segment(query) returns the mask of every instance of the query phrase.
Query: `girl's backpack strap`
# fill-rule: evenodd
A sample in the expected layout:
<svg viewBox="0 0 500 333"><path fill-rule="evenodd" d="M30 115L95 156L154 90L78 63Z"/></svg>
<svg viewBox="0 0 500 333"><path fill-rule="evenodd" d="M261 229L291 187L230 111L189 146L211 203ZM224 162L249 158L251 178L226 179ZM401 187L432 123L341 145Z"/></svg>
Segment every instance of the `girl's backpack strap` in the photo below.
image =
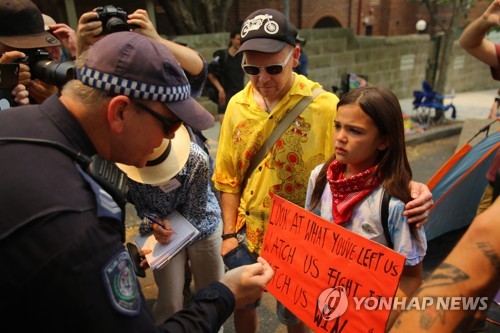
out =
<svg viewBox="0 0 500 333"><path fill-rule="evenodd" d="M389 202L391 197L389 193L384 189L383 191L383 195L381 209L381 221L385 237L389 248L393 249L394 245L392 241L388 226L389 206Z"/></svg>

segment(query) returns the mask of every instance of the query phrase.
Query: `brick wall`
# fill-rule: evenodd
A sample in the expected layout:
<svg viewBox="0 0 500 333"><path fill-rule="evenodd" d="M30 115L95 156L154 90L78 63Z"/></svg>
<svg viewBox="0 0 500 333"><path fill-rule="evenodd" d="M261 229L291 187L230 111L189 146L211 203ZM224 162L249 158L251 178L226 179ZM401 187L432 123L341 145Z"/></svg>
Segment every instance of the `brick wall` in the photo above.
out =
<svg viewBox="0 0 500 333"><path fill-rule="evenodd" d="M312 1L304 0L289 0L289 12L291 21L300 29L311 29L321 20L325 18L330 18L334 21L339 22L341 27L353 29L355 34L364 35L364 27L361 22L371 6L375 11L374 35L390 36L415 33L415 25L418 20L423 19L429 22L429 16L426 7L407 0L318 0ZM271 8L285 12L284 1L280 0L256 0L252 1L234 0L229 18L228 31L233 26L235 22L242 21L252 12L261 8ZM477 0L472 6L469 12L469 18L465 18L463 22L479 16L490 3L486 0ZM441 21L448 21L451 10L444 6L438 16Z"/></svg>
<svg viewBox="0 0 500 333"><path fill-rule="evenodd" d="M430 23L429 15L425 6L414 3L407 0L339 0L335 1L325 0L308 1L304 0L289 0L289 12L291 21L300 29L308 29L313 28L323 19L327 18L334 22L338 22L342 28L351 28L356 35L365 35L365 28L361 21L367 15L370 8L374 8L373 36L392 36L416 33L415 25L418 20L423 19ZM260 8L273 8L284 12L284 2L280 0L270 0L240 1L234 0L231 18L231 27L237 16L241 22L253 11ZM486 0L477 0L471 8L468 18L464 18L463 23L480 15L490 3ZM444 6L437 16L440 22L449 22L451 8Z"/></svg>

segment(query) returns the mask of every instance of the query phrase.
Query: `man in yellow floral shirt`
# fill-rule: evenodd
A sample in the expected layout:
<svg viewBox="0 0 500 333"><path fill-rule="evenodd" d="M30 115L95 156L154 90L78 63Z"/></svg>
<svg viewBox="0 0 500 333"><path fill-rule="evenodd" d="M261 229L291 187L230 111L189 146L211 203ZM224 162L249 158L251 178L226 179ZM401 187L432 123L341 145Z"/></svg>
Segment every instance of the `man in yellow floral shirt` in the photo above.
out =
<svg viewBox="0 0 500 333"><path fill-rule="evenodd" d="M213 180L217 189L221 191L221 202L224 226L222 251L223 255L238 245L237 233L246 233L249 250L260 253L271 206L272 195L278 195L302 207L304 203L310 171L333 153L334 120L336 115L337 96L329 92L323 92L302 112L285 132L249 177L246 186L242 188L245 175L252 159L283 117L304 97L312 95L312 90L321 85L293 72L292 68L298 65L300 47L296 46L297 29L279 12L272 9L261 9L249 15L242 27L240 52L244 52L242 67L251 80L243 90L234 96L229 102L222 125ZM408 215L415 215L409 222L425 222L433 197L425 185L416 183L412 191L421 196L412 202L415 209L408 211ZM236 332L256 332L258 327L257 314L255 307L235 311L234 317Z"/></svg>

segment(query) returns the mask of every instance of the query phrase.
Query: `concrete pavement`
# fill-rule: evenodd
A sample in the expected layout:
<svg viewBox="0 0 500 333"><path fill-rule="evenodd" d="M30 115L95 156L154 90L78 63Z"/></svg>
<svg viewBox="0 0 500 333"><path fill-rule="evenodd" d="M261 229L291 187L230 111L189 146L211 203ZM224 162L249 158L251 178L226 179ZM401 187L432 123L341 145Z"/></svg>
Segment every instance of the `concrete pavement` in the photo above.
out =
<svg viewBox="0 0 500 333"><path fill-rule="evenodd" d="M444 103L445 105L451 103L455 105L457 112L457 120L474 119L484 119L488 116L495 97L497 96L497 90L493 89L489 90L456 93L454 97L445 98ZM411 97L407 99L401 99L400 102L403 112L411 115L413 106L412 103L413 99ZM450 116L449 111L445 111L445 115L448 119ZM444 95L448 97L452 95Z"/></svg>
<svg viewBox="0 0 500 333"><path fill-rule="evenodd" d="M453 121L450 120L438 126L434 126L421 133L412 134L407 136L407 145L415 145L444 137L458 134L467 128L463 128L465 124L469 123L468 119L476 119L474 129L467 130L471 133L475 133L481 124L487 122L487 118L489 111L497 92L496 90L459 93L453 98L453 103L456 107L457 111L457 120ZM268 332L279 333L286 332L286 328L277 321L275 314L275 300L270 294L265 293L262 304L258 310L262 332ZM148 270L146 278L139 280L143 291L149 304L152 304L156 298L157 289L153 279L151 270ZM129 204L127 207L127 240L132 241L138 230L139 221L136 216L134 208ZM220 125L217 121L214 126L203 132L209 140L210 152L214 159L217 149ZM405 114L411 114L412 110L412 103L413 99L403 99L399 101ZM224 326L225 333L234 333L233 322L231 317ZM463 137L469 138L473 135L464 134ZM445 117L449 118L449 113L445 113Z"/></svg>

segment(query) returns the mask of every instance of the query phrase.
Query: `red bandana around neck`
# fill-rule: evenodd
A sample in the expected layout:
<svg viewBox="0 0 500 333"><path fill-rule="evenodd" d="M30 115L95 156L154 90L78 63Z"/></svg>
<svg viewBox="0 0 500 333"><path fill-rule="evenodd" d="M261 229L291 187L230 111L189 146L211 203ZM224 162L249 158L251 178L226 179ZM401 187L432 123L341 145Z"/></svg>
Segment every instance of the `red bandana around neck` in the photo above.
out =
<svg viewBox="0 0 500 333"><path fill-rule="evenodd" d="M335 160L329 165L327 172L327 178L332 194L332 211L333 219L336 224L342 225L350 219L354 206L364 198L371 192L378 187L380 183L377 177L373 177L375 171L377 166L373 167L353 176L346 178L342 178L346 165Z"/></svg>

